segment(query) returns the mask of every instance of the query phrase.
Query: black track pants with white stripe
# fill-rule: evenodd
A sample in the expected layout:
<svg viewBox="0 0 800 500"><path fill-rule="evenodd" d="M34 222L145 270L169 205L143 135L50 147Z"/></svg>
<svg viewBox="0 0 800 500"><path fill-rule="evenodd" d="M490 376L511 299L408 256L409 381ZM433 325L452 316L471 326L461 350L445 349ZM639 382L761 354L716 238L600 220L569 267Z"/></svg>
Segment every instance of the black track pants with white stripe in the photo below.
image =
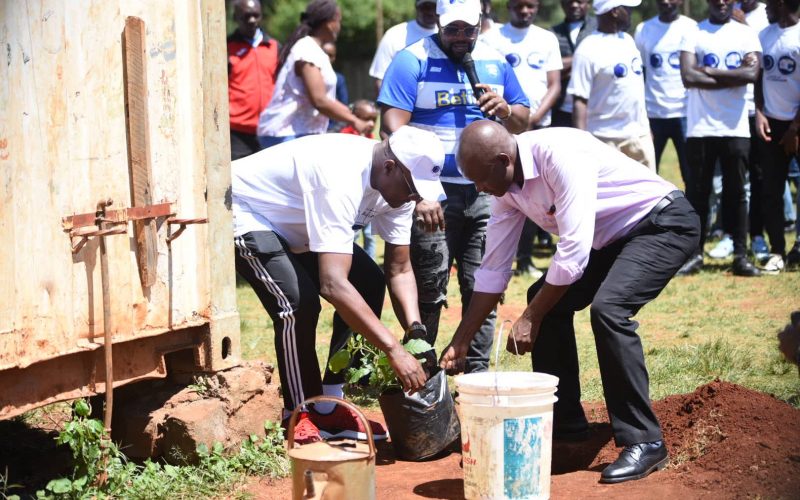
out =
<svg viewBox="0 0 800 500"><path fill-rule="evenodd" d="M285 409L291 410L304 400L322 393L322 383L316 351L316 329L320 312L318 254L311 252L297 254L291 253L286 242L272 231L254 231L235 238L235 265L237 273L251 285L273 322L275 330L275 347ZM352 265L348 279L368 304L374 314L380 317L385 294L385 281L381 268L359 247L354 244ZM351 331L337 312L334 316L329 357L345 345ZM332 374L326 368L324 382L328 384L343 383L345 374Z"/></svg>

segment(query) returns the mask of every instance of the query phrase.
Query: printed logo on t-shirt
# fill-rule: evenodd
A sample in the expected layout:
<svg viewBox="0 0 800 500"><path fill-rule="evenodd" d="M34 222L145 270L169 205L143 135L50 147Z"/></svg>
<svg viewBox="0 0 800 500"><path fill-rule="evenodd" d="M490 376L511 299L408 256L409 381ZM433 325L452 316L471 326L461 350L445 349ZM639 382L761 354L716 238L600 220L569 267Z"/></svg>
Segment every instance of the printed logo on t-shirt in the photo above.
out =
<svg viewBox="0 0 800 500"><path fill-rule="evenodd" d="M540 54L536 52L531 52L527 58L527 63L531 68L536 69L541 69L544 65L544 57Z"/></svg>
<svg viewBox="0 0 800 500"><path fill-rule="evenodd" d="M475 105L477 101L474 96L472 89L462 89L457 91L451 90L438 90L434 92L436 107L457 106ZM491 88L493 92L502 95L502 91L493 86Z"/></svg>
<svg viewBox="0 0 800 500"><path fill-rule="evenodd" d="M769 55L765 55L763 60L764 64L764 70L769 71L773 69L775 61L773 57Z"/></svg>
<svg viewBox="0 0 800 500"><path fill-rule="evenodd" d="M632 59L631 64L631 69L635 74L640 75L641 75L643 71L642 67L642 63L641 59L637 56Z"/></svg>
<svg viewBox="0 0 800 500"><path fill-rule="evenodd" d="M742 59L741 55L737 52L731 52L726 55L725 60L725 64L728 69L735 69L741 66Z"/></svg>
<svg viewBox="0 0 800 500"><path fill-rule="evenodd" d="M517 67L520 63L521 61L521 57L516 53L510 53L505 56L506 60L513 68Z"/></svg>
<svg viewBox="0 0 800 500"><path fill-rule="evenodd" d="M497 76L499 73L499 69L497 65L493 64L487 64L485 67L486 71L488 72L490 76Z"/></svg>
<svg viewBox="0 0 800 500"><path fill-rule="evenodd" d="M614 68L614 73L615 77L620 78L622 78L626 76L628 72L628 69L626 65L622 63L618 63Z"/></svg>
<svg viewBox="0 0 800 500"><path fill-rule="evenodd" d="M704 55L703 60L703 65L707 67L717 67L719 63L719 58L716 54L710 53Z"/></svg>
<svg viewBox="0 0 800 500"><path fill-rule="evenodd" d="M680 56L679 51L675 51L669 54L668 61L671 67L675 69L679 69L680 67Z"/></svg>
<svg viewBox="0 0 800 500"><path fill-rule="evenodd" d="M788 75L794 72L796 68L796 61L788 56L781 56L778 61L778 71L784 75Z"/></svg>
<svg viewBox="0 0 800 500"><path fill-rule="evenodd" d="M661 55L657 53L653 53L650 57L650 63L651 67L656 68L657 68L661 67L663 63L663 59Z"/></svg>
<svg viewBox="0 0 800 500"><path fill-rule="evenodd" d="M373 208L367 208L359 212L356 217L355 222L352 227L353 230L356 231L360 230L369 225L372 220L376 214L376 210Z"/></svg>

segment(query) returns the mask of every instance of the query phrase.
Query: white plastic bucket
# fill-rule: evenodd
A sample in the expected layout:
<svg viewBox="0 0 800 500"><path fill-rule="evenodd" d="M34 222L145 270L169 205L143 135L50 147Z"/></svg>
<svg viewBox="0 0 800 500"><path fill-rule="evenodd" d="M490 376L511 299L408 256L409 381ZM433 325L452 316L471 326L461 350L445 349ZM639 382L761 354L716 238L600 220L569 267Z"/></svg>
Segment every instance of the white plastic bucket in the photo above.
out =
<svg viewBox="0 0 800 500"><path fill-rule="evenodd" d="M464 478L464 494L466 499L549 499L552 446L553 406L558 378L547 374L527 372L484 372L460 375L454 378L458 393L456 406L461 425L462 451Z"/></svg>

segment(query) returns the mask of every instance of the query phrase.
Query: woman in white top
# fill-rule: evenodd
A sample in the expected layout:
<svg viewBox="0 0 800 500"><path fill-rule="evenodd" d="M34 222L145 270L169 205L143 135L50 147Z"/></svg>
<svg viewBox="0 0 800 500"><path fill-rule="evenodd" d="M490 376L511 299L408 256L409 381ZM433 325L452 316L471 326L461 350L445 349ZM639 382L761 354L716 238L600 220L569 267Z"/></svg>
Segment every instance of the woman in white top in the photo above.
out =
<svg viewBox="0 0 800 500"><path fill-rule="evenodd" d="M301 136L324 133L327 129L330 118L349 124L362 133L372 130L374 123L361 120L352 113L348 107L335 99L336 76L327 55L321 48L323 44L336 41L341 28L341 12L335 0L312 0L301 15L301 23L288 38L279 55L280 67L272 100L260 115L257 133L262 147L269 147Z"/></svg>

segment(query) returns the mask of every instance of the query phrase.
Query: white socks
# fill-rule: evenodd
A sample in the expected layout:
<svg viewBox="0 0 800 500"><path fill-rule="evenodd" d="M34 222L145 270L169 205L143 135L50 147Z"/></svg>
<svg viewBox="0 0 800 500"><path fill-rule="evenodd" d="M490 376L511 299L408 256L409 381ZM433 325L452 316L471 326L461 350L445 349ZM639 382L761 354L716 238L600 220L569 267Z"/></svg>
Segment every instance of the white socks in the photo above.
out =
<svg viewBox="0 0 800 500"><path fill-rule="evenodd" d="M323 384L322 388L323 390L323 395L337 397L343 399L344 396L343 391L343 384ZM324 414L328 414L335 410L336 403L329 402L325 401L326 402L318 402L314 404L314 408L317 413Z"/></svg>

